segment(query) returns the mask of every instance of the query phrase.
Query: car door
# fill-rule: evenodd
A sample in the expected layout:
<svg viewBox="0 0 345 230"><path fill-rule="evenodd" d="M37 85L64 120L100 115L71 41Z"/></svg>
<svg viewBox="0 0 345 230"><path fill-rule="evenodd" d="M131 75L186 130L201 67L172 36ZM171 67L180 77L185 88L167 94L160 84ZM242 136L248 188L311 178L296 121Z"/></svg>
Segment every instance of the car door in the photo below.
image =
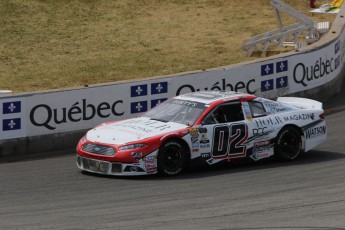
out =
<svg viewBox="0 0 345 230"><path fill-rule="evenodd" d="M253 101L243 102L242 104L245 115L247 122L248 130L247 151L247 155L252 159L256 161L265 158L272 156L274 153L274 145L273 141L275 136L275 127L274 125L275 119L270 117L267 113L262 103L259 101L251 100Z"/></svg>
<svg viewBox="0 0 345 230"><path fill-rule="evenodd" d="M203 127L207 133L210 143L208 150L213 163L217 162L221 160L242 157L246 156L247 147L246 142L248 138L248 127L247 123L248 121L244 118L242 106L240 101L234 101L221 104L215 108L207 115L205 117L203 121Z"/></svg>

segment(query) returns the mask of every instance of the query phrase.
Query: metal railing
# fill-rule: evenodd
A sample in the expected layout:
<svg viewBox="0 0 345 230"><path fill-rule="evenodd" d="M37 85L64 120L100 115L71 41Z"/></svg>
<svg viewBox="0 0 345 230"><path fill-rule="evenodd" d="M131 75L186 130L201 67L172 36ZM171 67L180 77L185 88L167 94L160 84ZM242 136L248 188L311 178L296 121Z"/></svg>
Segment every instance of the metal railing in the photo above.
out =
<svg viewBox="0 0 345 230"><path fill-rule="evenodd" d="M322 22L318 23L296 10L279 0L271 0L271 4L274 9L275 15L279 28L275 30L254 36L245 40L242 46L242 50L244 50L249 57L255 50L261 51L264 56L271 45L282 46L293 46L297 48L310 44L320 39L321 34L328 31L330 26L328 22ZM280 11L286 14L290 17L294 19L297 23L288 26L284 26L280 15ZM300 40L303 35L304 39Z"/></svg>

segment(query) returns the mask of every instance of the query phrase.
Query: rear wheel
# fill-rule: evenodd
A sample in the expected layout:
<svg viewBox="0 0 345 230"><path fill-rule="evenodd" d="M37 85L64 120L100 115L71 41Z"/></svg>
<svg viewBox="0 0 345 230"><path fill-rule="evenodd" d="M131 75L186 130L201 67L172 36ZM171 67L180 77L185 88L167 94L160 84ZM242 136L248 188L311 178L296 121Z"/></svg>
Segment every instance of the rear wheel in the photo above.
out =
<svg viewBox="0 0 345 230"><path fill-rule="evenodd" d="M158 167L158 172L162 175L169 176L173 176L179 174L184 170L186 166L187 160L186 156L187 156L186 152L181 143L177 141L172 140L164 143L161 147L159 151L157 159Z"/></svg>
<svg viewBox="0 0 345 230"><path fill-rule="evenodd" d="M275 144L275 156L280 160L282 160L287 161L296 159L300 154L302 151L302 139L300 134L296 128L291 127L287 127L285 128L284 128L278 133Z"/></svg>

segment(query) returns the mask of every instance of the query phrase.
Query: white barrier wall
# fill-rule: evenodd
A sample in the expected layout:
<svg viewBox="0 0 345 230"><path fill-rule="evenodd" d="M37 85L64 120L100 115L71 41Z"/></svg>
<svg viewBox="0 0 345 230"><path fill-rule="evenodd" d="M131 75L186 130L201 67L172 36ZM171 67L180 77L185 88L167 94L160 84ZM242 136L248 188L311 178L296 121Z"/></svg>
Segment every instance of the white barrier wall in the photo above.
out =
<svg viewBox="0 0 345 230"><path fill-rule="evenodd" d="M263 59L258 62L242 64L226 67L190 73L183 73L178 75L124 83L118 83L75 89L0 97L0 112L1 116L0 127L0 140L4 140L61 133L87 129L106 121L122 119L136 116L144 112L170 97L185 93L202 90L229 90L240 91L259 95L270 98L308 90L321 86L335 79L339 74L344 64L345 44L345 33L342 28L336 37L324 44L320 44L321 48L303 52L291 52L277 58Z"/></svg>

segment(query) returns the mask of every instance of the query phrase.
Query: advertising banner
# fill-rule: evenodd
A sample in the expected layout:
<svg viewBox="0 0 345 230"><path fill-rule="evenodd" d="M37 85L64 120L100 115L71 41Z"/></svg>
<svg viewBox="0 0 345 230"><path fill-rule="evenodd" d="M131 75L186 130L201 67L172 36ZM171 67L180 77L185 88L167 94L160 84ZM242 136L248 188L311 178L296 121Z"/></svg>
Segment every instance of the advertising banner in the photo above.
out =
<svg viewBox="0 0 345 230"><path fill-rule="evenodd" d="M104 122L135 117L147 111L170 97L195 91L214 90L222 90L244 92L270 98L307 90L320 86L333 80L339 73L344 62L344 32L342 32L338 39L323 48L307 53L297 53L281 58L271 59L259 62L215 69L154 79L85 88L70 90L55 91L50 93L40 93L18 97L6 97L0 98L1 119L0 124L0 140L65 132L88 129Z"/></svg>

